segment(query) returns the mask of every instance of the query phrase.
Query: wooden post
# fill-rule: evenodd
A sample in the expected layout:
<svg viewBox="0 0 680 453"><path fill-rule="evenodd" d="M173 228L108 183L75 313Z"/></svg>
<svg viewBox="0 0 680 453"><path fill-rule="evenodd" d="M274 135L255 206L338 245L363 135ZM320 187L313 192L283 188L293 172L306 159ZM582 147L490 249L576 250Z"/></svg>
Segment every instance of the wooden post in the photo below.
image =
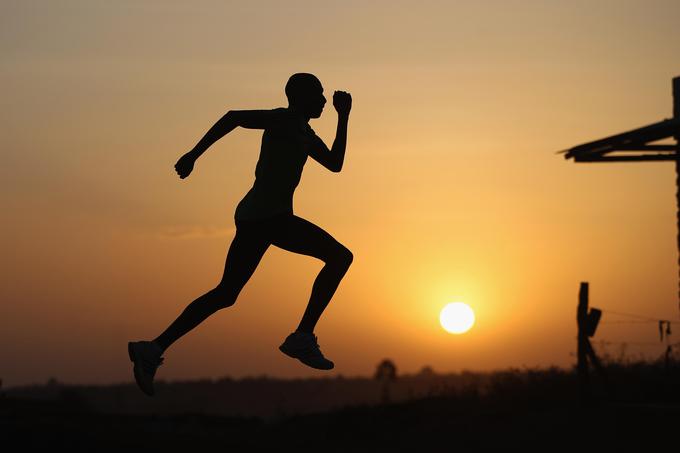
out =
<svg viewBox="0 0 680 453"><path fill-rule="evenodd" d="M579 387L581 403L589 403L591 394L589 386L588 363L587 359L588 343L588 337L586 325L588 309L588 282L581 282L579 293L579 301L577 311L577 325L578 329L577 350L577 372L579 383Z"/></svg>
<svg viewBox="0 0 680 453"><path fill-rule="evenodd" d="M616 388L613 381L610 381L606 370L603 366L596 354L590 342L590 340L586 340L587 350L587 354L589 359L597 371L603 382L605 391L609 399L613 399L616 394Z"/></svg>
<svg viewBox="0 0 680 453"><path fill-rule="evenodd" d="M675 162L676 178L676 203L677 237L678 259L678 307L680 311L680 130L678 130L674 136L676 143L676 149L675 154L676 158ZM675 119L680 119L680 77L675 77L672 82L673 92L673 115Z"/></svg>

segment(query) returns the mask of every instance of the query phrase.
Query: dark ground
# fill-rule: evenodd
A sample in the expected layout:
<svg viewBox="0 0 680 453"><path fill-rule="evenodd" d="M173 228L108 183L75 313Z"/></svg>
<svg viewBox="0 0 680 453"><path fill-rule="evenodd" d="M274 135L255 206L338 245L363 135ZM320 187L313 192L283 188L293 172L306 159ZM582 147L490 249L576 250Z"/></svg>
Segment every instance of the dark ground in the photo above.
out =
<svg viewBox="0 0 680 453"><path fill-rule="evenodd" d="M233 417L192 413L180 414L131 415L98 413L68 401L39 401L4 396L0 401L0 432L4 451L54 450L106 452L139 450L171 452L180 451L267 451L289 448L295 451L466 451L487 448L519 448L531 450L550 450L574 448L582 451L661 448L665 451L678 451L677 433L680 426L680 375L677 369L663 370L656 365L609 367L609 380L618 383L613 391L595 378L592 387L595 397L590 405L581 405L575 373L552 370L497 373L484 393L472 388L441 395L387 404L354 406L314 414L292 415L273 420L251 417Z"/></svg>
<svg viewBox="0 0 680 453"><path fill-rule="evenodd" d="M201 450L239 451L270 450L286 446L295 450L340 451L399 451L444 448L448 450L519 447L537 449L578 448L582 445L607 448L648 448L668 442L674 452L680 419L680 410L677 406L601 405L585 409L572 404L521 404L501 407L497 404L465 402L445 397L436 397L419 401L382 406L346 408L335 412L291 417L273 422L265 422L257 418L241 418L192 414L165 416L134 416L79 413L32 413L28 411L2 419L3 446L16 445L10 451L46 450L58 447L71 451L128 451L135 448L167 452Z"/></svg>

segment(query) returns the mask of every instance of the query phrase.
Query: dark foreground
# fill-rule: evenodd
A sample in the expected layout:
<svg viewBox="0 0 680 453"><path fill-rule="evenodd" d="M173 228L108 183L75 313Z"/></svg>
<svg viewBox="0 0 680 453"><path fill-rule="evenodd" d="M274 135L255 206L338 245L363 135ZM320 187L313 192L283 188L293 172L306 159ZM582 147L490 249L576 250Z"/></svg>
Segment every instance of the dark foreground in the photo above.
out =
<svg viewBox="0 0 680 453"><path fill-rule="evenodd" d="M676 370L660 372L653 368L624 370L610 376L620 383L613 398L600 392L589 406L580 403L577 382L573 373L544 372L503 374L484 393L470 389L389 404L359 405L314 414L292 415L274 419L212 415L194 413L142 415L109 414L63 404L5 396L0 403L0 447L4 451L24 451L63 448L67 451L113 452L138 450L167 452L205 451L244 452L289 449L293 451L468 451L477 449L518 447L526 450L576 448L582 451L642 448L647 451L656 446L675 452L680 421L679 375Z"/></svg>
<svg viewBox="0 0 680 453"><path fill-rule="evenodd" d="M197 450L242 451L269 450L286 447L306 451L403 451L444 447L451 450L514 446L535 449L573 447L605 448L642 447L675 443L673 438L680 421L680 409L676 406L603 404L581 409L576 405L558 405L524 404L500 407L496 404L464 402L445 397L436 397L412 402L381 406L348 408L330 413L289 417L283 420L266 422L256 418L241 418L192 414L165 416L133 416L79 413L24 413L2 418L3 446L15 446L10 451L63 448L69 451L126 451L137 448L153 451L173 452Z"/></svg>

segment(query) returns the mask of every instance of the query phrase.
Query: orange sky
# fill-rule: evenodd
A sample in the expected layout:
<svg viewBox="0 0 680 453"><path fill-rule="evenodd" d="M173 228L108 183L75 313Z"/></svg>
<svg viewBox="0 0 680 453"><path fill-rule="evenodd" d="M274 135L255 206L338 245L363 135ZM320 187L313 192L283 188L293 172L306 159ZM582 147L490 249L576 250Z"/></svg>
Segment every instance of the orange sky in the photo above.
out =
<svg viewBox="0 0 680 453"><path fill-rule="evenodd" d="M335 2L238 2L84 1L0 4L0 82L4 94L1 126L3 202L0 376L5 386L44 382L51 376L68 383L112 383L133 381L126 342L156 337L191 301L218 283L234 231L233 211L252 184L262 132L237 128L202 155L190 177L181 181L172 167L227 110L285 107L284 83L293 72L312 72L322 80L328 98L338 89L354 96L343 172L331 173L310 158L295 196L295 213L323 227L354 252L354 262L315 329L323 352L337 364L332 373L309 369L276 349L300 320L321 261L271 247L234 307L220 311L169 348L157 377L170 380L268 374L272 376L370 375L381 358L393 358L400 372L415 372L427 364L437 371L488 370L514 366L568 366L574 362L576 306L579 282L589 280L592 306L678 320L675 173L670 162L575 164L555 151L672 116L671 78L680 75L680 3L673 1ZM476 311L477 325L466 335L450 335L438 325L438 310L451 301L465 301ZM659 342L654 324L602 324L595 340ZM327 107L322 117L309 123L329 146L333 142L337 114ZM629 348L627 354L661 354L661 344Z"/></svg>

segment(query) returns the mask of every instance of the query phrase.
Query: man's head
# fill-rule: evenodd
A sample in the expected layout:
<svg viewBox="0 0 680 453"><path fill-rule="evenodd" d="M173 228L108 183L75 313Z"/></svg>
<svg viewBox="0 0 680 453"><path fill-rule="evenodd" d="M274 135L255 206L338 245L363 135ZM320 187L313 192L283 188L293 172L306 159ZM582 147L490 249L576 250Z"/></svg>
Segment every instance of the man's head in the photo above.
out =
<svg viewBox="0 0 680 453"><path fill-rule="evenodd" d="M323 96L323 88L318 78L312 74L306 73L296 73L290 77L285 87L285 91L290 107L299 112L305 117L314 118L319 118L327 99Z"/></svg>

